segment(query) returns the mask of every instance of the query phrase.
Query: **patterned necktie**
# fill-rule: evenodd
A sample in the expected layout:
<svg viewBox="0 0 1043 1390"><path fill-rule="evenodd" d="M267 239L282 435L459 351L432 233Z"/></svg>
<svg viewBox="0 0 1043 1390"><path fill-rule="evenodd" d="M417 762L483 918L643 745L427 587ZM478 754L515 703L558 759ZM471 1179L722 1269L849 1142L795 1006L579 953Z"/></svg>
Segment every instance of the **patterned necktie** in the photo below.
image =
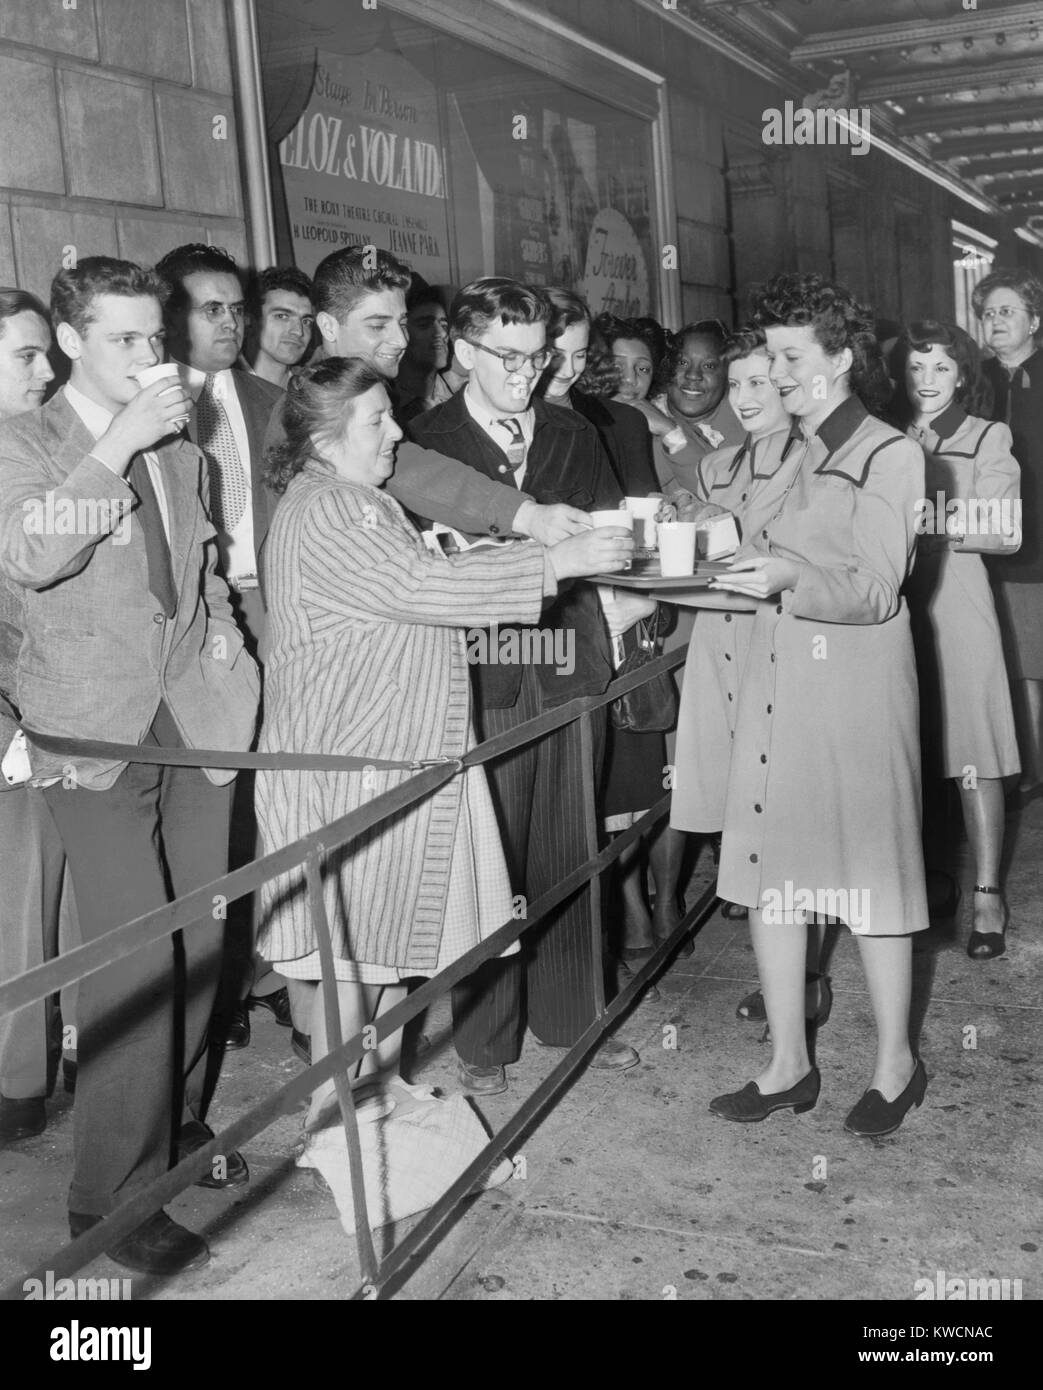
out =
<svg viewBox="0 0 1043 1390"><path fill-rule="evenodd" d="M144 455L139 453L134 457L126 478L140 500L136 515L143 532L146 550L149 589L161 606L167 619L172 618L176 611L176 592L172 572L170 552L158 502Z"/></svg>
<svg viewBox="0 0 1043 1390"><path fill-rule="evenodd" d="M495 422L500 425L511 435L511 441L506 450L509 467L501 465L499 471L503 473L517 470L525 463L526 449L524 434L518 420L513 417L502 417Z"/></svg>
<svg viewBox="0 0 1043 1390"><path fill-rule="evenodd" d="M243 516L249 501L249 489L232 427L219 393L214 390L215 374L206 374L203 389L196 403L199 445L207 456L209 467L212 518L217 529L227 535L231 534Z"/></svg>

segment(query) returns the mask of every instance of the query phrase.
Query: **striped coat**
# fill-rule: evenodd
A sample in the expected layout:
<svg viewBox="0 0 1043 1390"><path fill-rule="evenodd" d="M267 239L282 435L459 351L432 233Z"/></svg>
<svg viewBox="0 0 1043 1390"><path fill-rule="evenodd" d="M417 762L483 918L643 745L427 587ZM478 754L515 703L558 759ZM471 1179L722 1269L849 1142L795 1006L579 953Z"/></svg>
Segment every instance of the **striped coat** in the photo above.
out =
<svg viewBox="0 0 1043 1390"><path fill-rule="evenodd" d="M448 557L428 552L397 502L385 493L308 467L292 481L277 509L268 538L265 561L269 616L264 719L259 747L264 751L326 752L395 760L460 755L473 744L469 674L463 628L537 621L546 585L543 548L525 542ZM336 954L345 959L432 973L438 959L451 862L460 816L462 778L457 777L421 803L326 858L325 894ZM256 813L267 853L366 803L412 775L406 771L335 773L258 772ZM301 872L266 884L259 946L270 961L292 961L316 950ZM480 768L463 775L485 779Z"/></svg>

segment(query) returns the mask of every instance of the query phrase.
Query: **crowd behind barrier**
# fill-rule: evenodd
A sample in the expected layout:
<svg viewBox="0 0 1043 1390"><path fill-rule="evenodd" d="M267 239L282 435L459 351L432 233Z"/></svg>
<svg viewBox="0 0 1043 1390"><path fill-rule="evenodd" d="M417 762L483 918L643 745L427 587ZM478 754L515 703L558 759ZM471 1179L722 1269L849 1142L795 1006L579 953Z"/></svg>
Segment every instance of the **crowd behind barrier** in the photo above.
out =
<svg viewBox="0 0 1043 1390"><path fill-rule="evenodd" d="M64 1084L76 1092L69 1245L47 1267L66 1274L104 1251L128 1267L165 1276L206 1263L208 1245L161 1210L189 1182L224 1189L250 1180L239 1144L307 1096L306 1135L338 1112L345 1131L363 1286L380 1292L582 1062L620 1073L640 1059L609 1027L713 907L713 893L686 905L686 855L693 840L711 845L726 916L748 918L762 986L737 1011L770 1024L772 1056L759 1076L708 1104L715 1117L745 1123L816 1105L821 1083L807 1037L830 1016L829 923L847 924L857 939L878 1031L872 1071L844 1126L860 1138L891 1134L923 1100L929 1078L909 1032L912 938L958 890L949 869L956 826L940 788L955 780L974 867L967 956L985 963L1006 952L1009 917L1002 886L1004 813L1043 785L1037 345L1043 288L1024 272L996 270L974 292L990 357L944 317L893 326L822 275L782 274L751 291L748 323L697 320L671 335L652 319L595 316L577 293L487 275L451 295L370 246L332 252L309 278L283 267L248 278L225 251L195 243L171 250L154 269L95 256L55 275L49 308L24 290L0 290L0 715L6 789L0 795L0 862L5 883L31 868L26 894L5 893L0 936L0 1139L16 1144L44 1131L60 989ZM401 1081L402 1026L449 992L459 1087L475 1098L506 1090L527 1033L565 1059L382 1264L370 1235L354 1096ZM247 1046L256 1009L270 1009L309 1070L216 1136L205 1122L212 1051ZM625 577L633 563L691 576L697 555L726 562L687 594L642 591ZM686 664L674 746L675 701L660 677ZM657 656L664 618L675 623L667 656Z"/></svg>

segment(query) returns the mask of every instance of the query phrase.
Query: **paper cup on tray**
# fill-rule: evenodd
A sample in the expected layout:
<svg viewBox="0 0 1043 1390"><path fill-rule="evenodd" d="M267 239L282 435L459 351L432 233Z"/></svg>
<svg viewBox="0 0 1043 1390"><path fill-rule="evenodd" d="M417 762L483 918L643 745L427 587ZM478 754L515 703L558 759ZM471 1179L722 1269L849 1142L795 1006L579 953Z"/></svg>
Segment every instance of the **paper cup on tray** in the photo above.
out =
<svg viewBox="0 0 1043 1390"><path fill-rule="evenodd" d="M662 502L662 496L640 497L628 496L624 499L627 511L634 519L634 534L635 546L642 549L653 549L656 544L656 516Z"/></svg>
<svg viewBox="0 0 1043 1390"><path fill-rule="evenodd" d="M660 570L662 577L679 577L693 575L695 566L696 522L665 522L658 525L658 539L660 559Z"/></svg>

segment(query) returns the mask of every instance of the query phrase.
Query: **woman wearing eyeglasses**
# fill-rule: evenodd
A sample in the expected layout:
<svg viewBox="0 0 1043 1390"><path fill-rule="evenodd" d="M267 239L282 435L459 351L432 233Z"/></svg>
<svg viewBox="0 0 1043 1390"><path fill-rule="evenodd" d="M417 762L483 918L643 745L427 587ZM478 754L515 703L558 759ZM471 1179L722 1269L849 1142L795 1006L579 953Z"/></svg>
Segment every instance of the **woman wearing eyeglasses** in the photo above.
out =
<svg viewBox="0 0 1043 1390"><path fill-rule="evenodd" d="M666 412L683 434L676 447L668 437L656 439L655 462L658 479L668 497L679 490L698 493L698 467L706 455L718 449L741 445L745 434L727 399L727 375L723 352L728 329L718 320L705 320L685 326L671 341L656 378L661 395L657 395L654 403Z"/></svg>
<svg viewBox="0 0 1043 1390"><path fill-rule="evenodd" d="M929 927L920 838L921 808L917 678L908 612L901 593L915 550L917 505L924 498L924 462L921 447L870 414L890 393L870 313L849 291L816 275L789 274L769 282L755 299L754 318L765 330L772 380L800 431L800 443L746 505L743 546L716 588L759 599L740 687L726 800L718 890L723 898L746 904L772 1042L772 1059L753 1081L710 1102L712 1113L736 1122L760 1121L777 1110L807 1111L819 1100L820 1074L809 1058L805 1013L805 954L808 916L843 920L857 937L878 1037L869 1087L848 1114L844 1128L859 1137L879 1137L898 1128L910 1108L923 1102L927 1074L910 1047L912 934Z"/></svg>
<svg viewBox="0 0 1043 1390"><path fill-rule="evenodd" d="M984 278L974 289L971 301L983 328L985 343L995 355L983 365L995 395L991 419L1008 424L1013 437L1013 454L1021 469L1022 545L1016 555L989 557L1018 725L1022 775L1019 791L1029 794L1043 782L1043 486L1043 353L1039 349L1043 307L1043 286L1035 276L1018 269L999 269Z"/></svg>

